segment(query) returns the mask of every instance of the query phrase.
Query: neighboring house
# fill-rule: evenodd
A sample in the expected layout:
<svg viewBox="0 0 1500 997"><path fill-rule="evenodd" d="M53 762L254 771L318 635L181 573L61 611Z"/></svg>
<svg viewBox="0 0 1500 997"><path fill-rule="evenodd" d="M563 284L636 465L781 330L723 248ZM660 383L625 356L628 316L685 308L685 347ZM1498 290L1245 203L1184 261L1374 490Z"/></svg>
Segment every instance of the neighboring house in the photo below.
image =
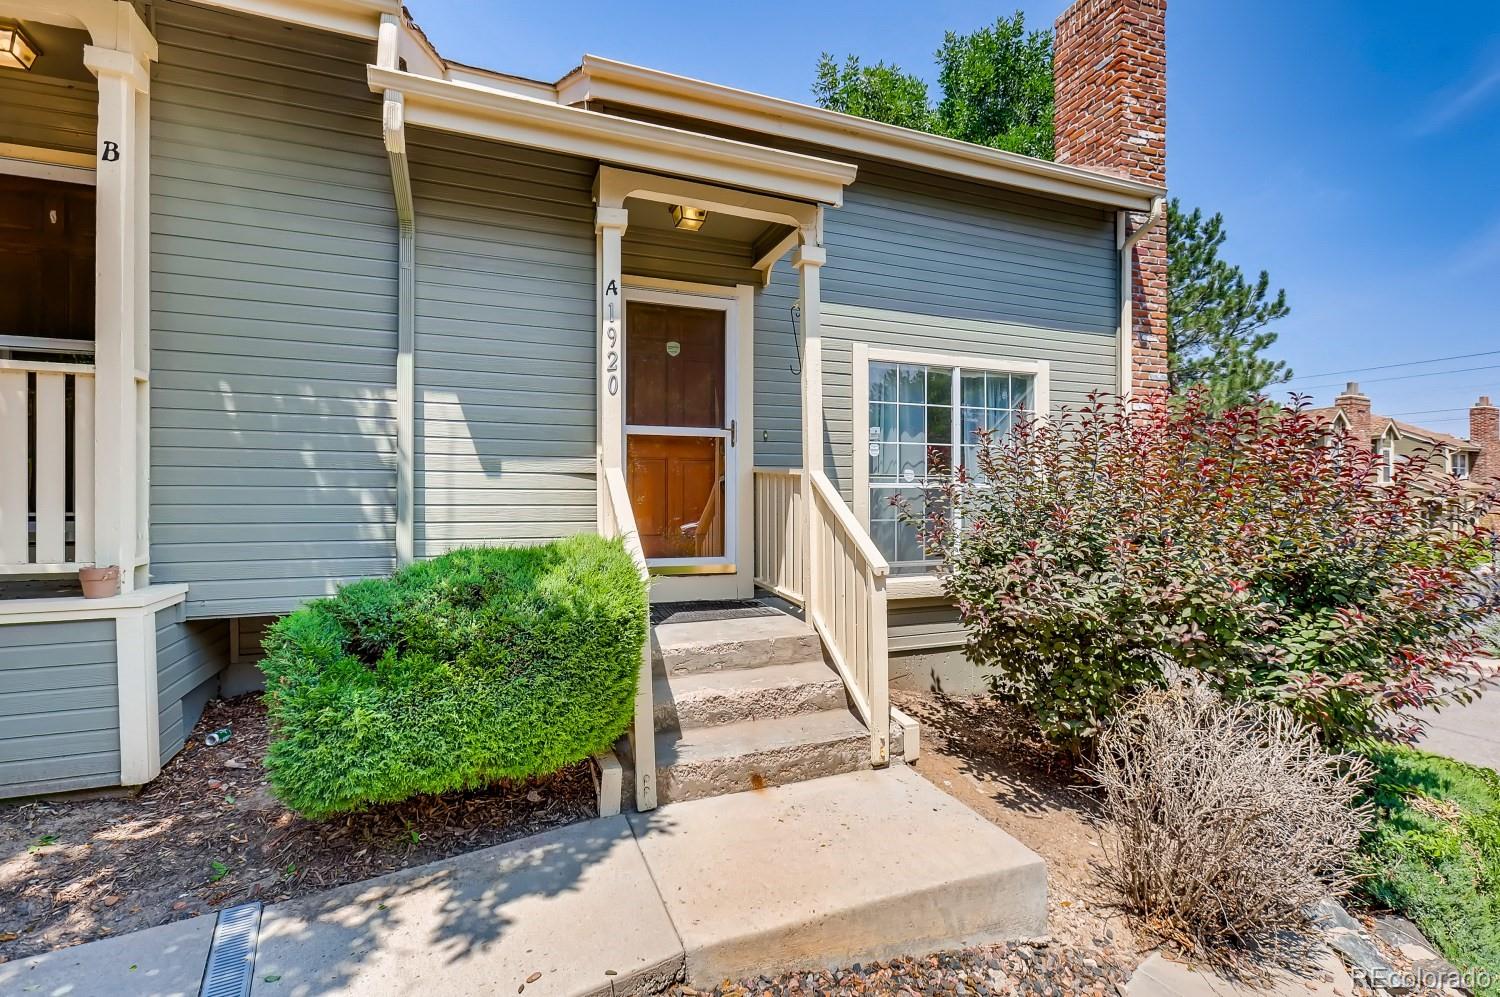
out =
<svg viewBox="0 0 1500 997"><path fill-rule="evenodd" d="M554 84L444 61L393 0L0 0L0 388L0 796L147 782L181 745L207 697L246 681L234 661L268 619L351 582L465 544L535 542L589 529L638 536L660 600L745 599L761 588L803 602L868 731L869 762L886 762L889 683L961 678L961 630L884 499L964 460L973 429L1083 401L1094 390L1141 395L1164 382L1165 0L1079 0L1057 23L1057 162L1044 162L592 56ZM81 564L122 566L121 595L85 601L70 581ZM645 682L636 733L649 732L652 683Z"/></svg>
<svg viewBox="0 0 1500 997"><path fill-rule="evenodd" d="M1332 429L1346 433L1378 455L1377 472L1380 484L1389 484L1402 464L1417 461L1423 465L1416 483L1434 493L1445 491L1457 478L1461 502L1474 503L1500 485L1500 411L1487 396L1480 396L1469 411L1470 429L1468 439L1373 413L1370 399L1361 392L1357 382L1349 382L1332 406L1309 410ZM1484 524L1500 527L1490 516Z"/></svg>

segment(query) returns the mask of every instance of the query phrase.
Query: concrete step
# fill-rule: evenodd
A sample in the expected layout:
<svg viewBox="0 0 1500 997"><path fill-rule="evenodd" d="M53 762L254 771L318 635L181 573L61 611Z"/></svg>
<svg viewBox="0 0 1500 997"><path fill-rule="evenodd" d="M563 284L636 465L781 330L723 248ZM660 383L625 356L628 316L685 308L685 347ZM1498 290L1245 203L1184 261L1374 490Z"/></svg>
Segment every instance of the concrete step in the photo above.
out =
<svg viewBox="0 0 1500 997"><path fill-rule="evenodd" d="M833 966L1046 934L1047 926L1046 868L1041 858L904 765L885 770L856 772L758 792L674 804L629 817L641 850L686 951L686 983L697 988L788 969Z"/></svg>
<svg viewBox="0 0 1500 997"><path fill-rule="evenodd" d="M870 767L868 732L847 708L772 719L753 720L683 731L669 730L656 734L658 799L662 803L697 799L792 783Z"/></svg>
<svg viewBox="0 0 1500 997"><path fill-rule="evenodd" d="M822 646L814 630L807 624L789 615L770 616L678 623L664 623L653 627L655 659L667 674L676 675L795 663L822 659Z"/></svg>
<svg viewBox="0 0 1500 997"><path fill-rule="evenodd" d="M758 719L763 720L845 708L848 700L838 674L821 659L787 664L667 675L659 671L654 675L653 694L656 731L696 729Z"/></svg>

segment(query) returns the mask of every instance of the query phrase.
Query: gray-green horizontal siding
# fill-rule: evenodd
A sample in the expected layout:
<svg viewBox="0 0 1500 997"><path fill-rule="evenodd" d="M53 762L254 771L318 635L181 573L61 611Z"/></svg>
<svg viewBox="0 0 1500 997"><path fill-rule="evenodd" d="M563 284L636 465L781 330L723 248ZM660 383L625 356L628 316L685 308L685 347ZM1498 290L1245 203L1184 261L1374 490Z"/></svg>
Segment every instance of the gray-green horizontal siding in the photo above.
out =
<svg viewBox="0 0 1500 997"><path fill-rule="evenodd" d="M372 44L275 22L171 1L154 6L160 51L152 92L152 395L151 548L153 581L189 583L189 617L282 612L356 578L388 573L394 563L396 239L389 169L381 140L380 102L365 85L365 65L373 60Z"/></svg>
<svg viewBox="0 0 1500 997"><path fill-rule="evenodd" d="M35 76L14 70L0 71L0 143L23 145L93 155L98 98L97 87L93 83Z"/></svg>
<svg viewBox="0 0 1500 997"><path fill-rule="evenodd" d="M188 620L183 618L179 607L173 607L156 614L157 681L161 760L163 764L181 749L205 701L216 686L215 679L228 663L229 629L227 620Z"/></svg>
<svg viewBox="0 0 1500 997"><path fill-rule="evenodd" d="M1112 217L1106 212L879 164L861 163L859 178L847 191L845 206L827 211L824 236L829 260L822 270L825 465L845 496L852 499L853 424L852 343L951 354L1050 361L1052 408L1082 403L1091 391L1112 391L1117 384L1117 280ZM793 466L800 463L800 382L792 369L798 360L788 309L797 297L797 274L783 262L757 300L756 377L756 462L764 466Z"/></svg>
<svg viewBox="0 0 1500 997"><path fill-rule="evenodd" d="M0 625L0 798L117 785L120 771L118 697L114 621L113 620Z"/></svg>
<svg viewBox="0 0 1500 997"><path fill-rule="evenodd" d="M889 651L896 653L962 647L966 639L966 632L956 608L944 599L890 600L888 608Z"/></svg>
<svg viewBox="0 0 1500 997"><path fill-rule="evenodd" d="M433 556L462 545L544 541L595 527L595 233L591 189L597 165L590 161L414 128L407 143L417 215L415 326L415 544L418 557Z"/></svg>

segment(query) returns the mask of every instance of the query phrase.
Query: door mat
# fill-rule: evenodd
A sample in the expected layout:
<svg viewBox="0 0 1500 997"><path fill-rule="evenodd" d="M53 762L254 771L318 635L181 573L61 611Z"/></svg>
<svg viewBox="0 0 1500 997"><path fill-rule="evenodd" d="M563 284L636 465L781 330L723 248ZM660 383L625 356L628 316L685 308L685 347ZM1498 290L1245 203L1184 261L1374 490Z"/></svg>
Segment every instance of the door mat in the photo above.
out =
<svg viewBox="0 0 1500 997"><path fill-rule="evenodd" d="M706 601L700 602L666 603L651 605L651 624L656 625L667 623L684 623L703 622L784 615L780 610L752 601Z"/></svg>

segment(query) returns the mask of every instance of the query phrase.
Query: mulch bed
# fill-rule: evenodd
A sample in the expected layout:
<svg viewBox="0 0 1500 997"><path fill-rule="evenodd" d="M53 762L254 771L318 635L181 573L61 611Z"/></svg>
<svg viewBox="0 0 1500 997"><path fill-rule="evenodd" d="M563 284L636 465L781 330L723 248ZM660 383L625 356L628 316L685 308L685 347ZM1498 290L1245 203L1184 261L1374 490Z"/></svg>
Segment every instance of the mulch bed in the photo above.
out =
<svg viewBox="0 0 1500 997"><path fill-rule="evenodd" d="M210 703L187 745L143 791L133 796L56 799L0 808L0 962L216 910L252 899L275 903L589 819L596 814L595 790L587 761L540 780L470 792L423 797L317 823L300 818L272 798L262 763L270 735L258 694ZM228 726L234 731L228 744L205 746L204 734Z"/></svg>
<svg viewBox="0 0 1500 997"><path fill-rule="evenodd" d="M835 970L807 971L721 984L712 990L698 990L680 985L668 991L675 997L736 997L802 994L832 997L860 994L926 995L980 995L1025 995L1031 997L1113 996L1131 973L1115 960L1113 948L1083 950L1070 947L1032 943L988 946L918 957L905 957Z"/></svg>

